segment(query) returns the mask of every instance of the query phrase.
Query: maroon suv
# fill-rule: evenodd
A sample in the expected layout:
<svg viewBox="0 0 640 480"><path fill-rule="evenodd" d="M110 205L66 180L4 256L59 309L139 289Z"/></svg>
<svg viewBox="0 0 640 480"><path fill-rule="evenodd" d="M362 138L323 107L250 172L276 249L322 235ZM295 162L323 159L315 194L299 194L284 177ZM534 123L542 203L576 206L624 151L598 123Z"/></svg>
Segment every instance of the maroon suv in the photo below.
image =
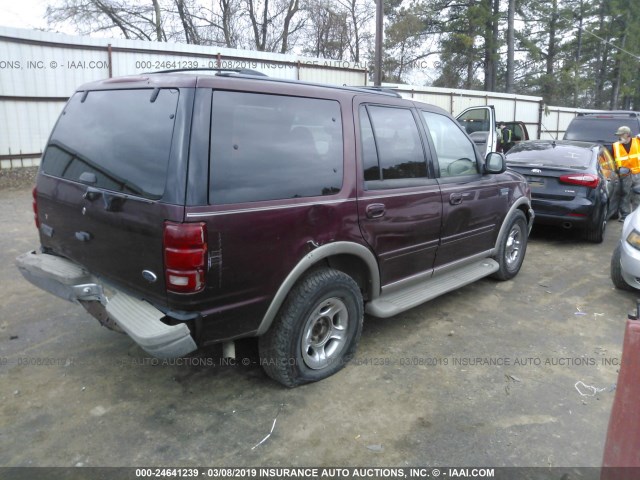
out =
<svg viewBox="0 0 640 480"><path fill-rule="evenodd" d="M215 74L166 72L106 80L81 86L70 99L51 134L38 174L33 206L42 247L17 258L17 266L30 282L58 296L81 304L105 326L125 332L148 353L158 357L185 356L200 346L258 336L262 366L271 377L288 386L319 380L337 372L355 352L365 312L376 317L390 317L453 289L490 275L503 280L515 276L521 267L533 218L528 185L520 175L505 170L504 156L493 153L482 159L468 136L448 113L436 107L404 99L392 93L358 88L324 86L272 79L247 73L219 71Z"/></svg>

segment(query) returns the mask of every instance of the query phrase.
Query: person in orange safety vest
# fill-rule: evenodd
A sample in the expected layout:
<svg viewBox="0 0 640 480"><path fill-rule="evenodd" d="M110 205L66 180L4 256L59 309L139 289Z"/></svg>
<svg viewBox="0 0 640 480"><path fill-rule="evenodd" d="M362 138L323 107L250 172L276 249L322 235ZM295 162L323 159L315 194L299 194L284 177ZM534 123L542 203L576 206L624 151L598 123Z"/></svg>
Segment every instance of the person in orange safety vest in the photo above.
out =
<svg viewBox="0 0 640 480"><path fill-rule="evenodd" d="M633 192L633 187L637 185L640 186L640 138L632 137L631 130L628 126L621 126L615 133L619 138L618 142L613 143L613 150L615 162L621 177L621 181L622 189L619 216L619 220L623 221L628 214L640 204L640 199L638 195ZM621 173L620 168L625 168L630 171L627 173Z"/></svg>

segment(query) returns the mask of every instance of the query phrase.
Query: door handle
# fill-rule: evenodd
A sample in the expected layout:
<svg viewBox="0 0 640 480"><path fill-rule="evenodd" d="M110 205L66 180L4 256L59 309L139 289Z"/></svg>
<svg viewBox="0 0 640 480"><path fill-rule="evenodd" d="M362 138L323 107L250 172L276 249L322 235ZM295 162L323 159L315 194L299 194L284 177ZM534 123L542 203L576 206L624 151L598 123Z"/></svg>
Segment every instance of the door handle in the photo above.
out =
<svg viewBox="0 0 640 480"><path fill-rule="evenodd" d="M379 218L385 215L385 205L383 204L377 203L373 203L375 204L371 204L366 207L366 214L368 218Z"/></svg>
<svg viewBox="0 0 640 480"><path fill-rule="evenodd" d="M450 197L449 201L451 205L457 205L461 204L463 199L463 195L459 193L452 193L450 196Z"/></svg>

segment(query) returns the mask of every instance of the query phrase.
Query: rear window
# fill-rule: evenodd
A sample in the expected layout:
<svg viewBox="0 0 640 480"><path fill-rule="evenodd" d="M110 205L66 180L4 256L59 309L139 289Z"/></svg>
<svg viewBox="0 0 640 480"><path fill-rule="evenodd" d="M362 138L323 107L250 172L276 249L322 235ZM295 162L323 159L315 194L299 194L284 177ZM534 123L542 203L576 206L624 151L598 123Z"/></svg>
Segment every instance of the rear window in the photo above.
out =
<svg viewBox="0 0 640 480"><path fill-rule="evenodd" d="M551 166L557 166L579 168L587 168L593 160L593 152L591 148L572 145L567 145L557 144L553 142L521 142L508 151L506 158L507 162L511 164L517 164L519 163L532 165Z"/></svg>
<svg viewBox="0 0 640 480"><path fill-rule="evenodd" d="M46 174L74 181L81 181L91 186L152 199L162 198L164 191L179 92L175 89L142 90L123 90L78 92L70 100L56 125L42 161L42 171Z"/></svg>
<svg viewBox="0 0 640 480"><path fill-rule="evenodd" d="M237 92L215 91L212 100L211 164L210 175L210 204L225 204L329 195L338 193L342 187L343 171L343 143L340 104L336 101L330 100Z"/></svg>
<svg viewBox="0 0 640 480"><path fill-rule="evenodd" d="M614 134L620 126L629 126L632 131L632 135L636 135L639 133L638 128L638 122L637 118L621 117L614 118L610 117L606 118L598 117L576 117L570 124L564 136L565 140L593 141L598 143L611 144L617 141L618 137Z"/></svg>

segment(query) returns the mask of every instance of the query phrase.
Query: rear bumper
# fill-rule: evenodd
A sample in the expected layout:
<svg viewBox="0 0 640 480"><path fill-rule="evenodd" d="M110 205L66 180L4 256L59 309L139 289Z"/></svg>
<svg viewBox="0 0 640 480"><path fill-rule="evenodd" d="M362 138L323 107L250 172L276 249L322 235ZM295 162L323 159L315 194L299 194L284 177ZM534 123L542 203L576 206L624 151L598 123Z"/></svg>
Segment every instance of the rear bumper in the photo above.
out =
<svg viewBox="0 0 640 480"><path fill-rule="evenodd" d="M74 303L95 302L101 306L104 314L133 339L145 351L158 358L172 358L184 356L197 349L196 344L186 324L168 325L162 322L165 314L146 301L134 298L116 289L108 288L115 293L107 295L102 284L92 275L79 265L64 258L31 251L17 257L16 264L24 278L36 286L58 297Z"/></svg>
<svg viewBox="0 0 640 480"><path fill-rule="evenodd" d="M569 202L532 199L532 207L536 213L535 222L539 224L569 227L587 228L596 226L599 222L598 218L599 206L584 198L578 200Z"/></svg>

